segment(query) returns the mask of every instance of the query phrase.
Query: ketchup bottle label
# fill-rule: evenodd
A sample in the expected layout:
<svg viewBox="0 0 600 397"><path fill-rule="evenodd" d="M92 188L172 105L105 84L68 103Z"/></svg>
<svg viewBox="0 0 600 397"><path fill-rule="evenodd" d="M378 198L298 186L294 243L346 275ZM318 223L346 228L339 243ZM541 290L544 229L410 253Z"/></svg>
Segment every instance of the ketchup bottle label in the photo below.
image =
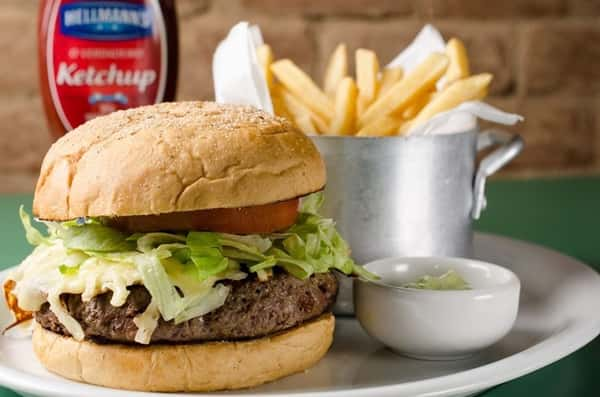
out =
<svg viewBox="0 0 600 397"><path fill-rule="evenodd" d="M166 80L167 44L164 21L158 0L124 0L116 1L65 0L55 2L51 10L46 43L46 69L51 98L58 115L67 131L94 117L117 110L159 102L163 100Z"/></svg>

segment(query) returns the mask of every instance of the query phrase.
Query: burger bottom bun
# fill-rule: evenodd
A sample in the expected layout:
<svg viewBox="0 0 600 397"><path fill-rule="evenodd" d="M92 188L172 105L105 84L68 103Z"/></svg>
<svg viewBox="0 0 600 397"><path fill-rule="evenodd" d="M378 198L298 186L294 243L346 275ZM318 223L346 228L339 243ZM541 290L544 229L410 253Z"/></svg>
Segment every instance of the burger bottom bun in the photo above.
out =
<svg viewBox="0 0 600 397"><path fill-rule="evenodd" d="M314 320L289 330L266 337L246 341L167 345L134 346L117 344L98 344L87 341L79 342L70 337L66 337L46 330L35 323L33 335L33 348L39 360L50 371L66 378L82 382L114 388L143 391L184 392L197 392L238 389L252 387L302 371L316 364L326 353L332 343L335 321L333 315L327 313Z"/></svg>

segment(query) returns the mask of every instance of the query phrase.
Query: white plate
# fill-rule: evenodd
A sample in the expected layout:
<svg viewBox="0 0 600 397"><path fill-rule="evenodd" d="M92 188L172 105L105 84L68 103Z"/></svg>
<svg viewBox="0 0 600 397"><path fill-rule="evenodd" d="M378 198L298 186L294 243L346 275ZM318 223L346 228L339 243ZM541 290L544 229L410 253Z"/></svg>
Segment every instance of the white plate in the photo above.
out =
<svg viewBox="0 0 600 397"><path fill-rule="evenodd" d="M414 360L395 355L367 336L354 319L338 319L335 341L329 353L317 366L303 373L255 389L227 393L227 396L267 394L273 396L300 394L319 396L465 396L526 374L560 359L586 344L600 333L600 312L597 307L600 300L600 276L582 263L558 253L530 244L496 236L478 234L475 239L476 255L479 259L507 266L519 276L522 284L522 295L519 315L515 327L508 336L488 350L470 359L450 362L433 362ZM98 397L155 396L159 394L127 392L71 382L48 373L37 362L32 352L30 340L18 340L0 337L0 383L10 388L36 396L75 397ZM6 309L2 306L0 319L6 319ZM160 394L173 397L181 394Z"/></svg>

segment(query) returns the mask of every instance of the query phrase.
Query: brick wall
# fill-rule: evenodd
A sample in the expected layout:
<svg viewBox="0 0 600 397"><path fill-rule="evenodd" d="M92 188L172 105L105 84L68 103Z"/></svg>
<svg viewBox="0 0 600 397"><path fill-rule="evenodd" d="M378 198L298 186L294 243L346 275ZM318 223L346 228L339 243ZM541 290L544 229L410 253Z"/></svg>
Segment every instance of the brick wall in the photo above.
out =
<svg viewBox="0 0 600 397"><path fill-rule="evenodd" d="M212 97L211 58L214 48L234 23L244 19L260 24L266 40L272 45L278 57L289 57L317 76L322 72L325 58L339 41L346 41L351 48L363 46L375 49L385 63L410 41L425 22L433 22L446 36L455 35L463 39L469 49L474 72L490 71L495 75L490 102L510 111L516 111L526 116L528 120L517 128L527 142L526 151L502 174L509 176L551 175L567 173L598 173L600 169L600 0L514 0L496 1L462 0L177 0L180 18L181 57L178 99L208 99ZM36 177L41 159L50 144L39 97L37 83L35 26L37 10L37 0L1 0L0 6L0 192L31 190Z"/></svg>

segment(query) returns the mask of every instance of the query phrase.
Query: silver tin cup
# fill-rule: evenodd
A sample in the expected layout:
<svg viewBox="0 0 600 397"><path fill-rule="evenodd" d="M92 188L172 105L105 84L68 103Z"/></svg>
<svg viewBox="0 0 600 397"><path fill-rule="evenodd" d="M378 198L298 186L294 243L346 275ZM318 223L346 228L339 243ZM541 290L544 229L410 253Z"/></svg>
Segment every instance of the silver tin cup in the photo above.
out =
<svg viewBox="0 0 600 397"><path fill-rule="evenodd" d="M327 182L323 214L334 219L340 232L350 245L353 258L360 264L387 257L402 256L441 256L470 257L472 252L472 220L478 218L486 203L484 193L486 178L510 161L522 150L523 142L519 135L493 129L480 132L476 129L454 134L363 138L350 137L316 136L312 138L325 160L327 168ZM351 282L342 278L335 313L340 314L353 314ZM477 152L494 146L496 148L477 163Z"/></svg>

